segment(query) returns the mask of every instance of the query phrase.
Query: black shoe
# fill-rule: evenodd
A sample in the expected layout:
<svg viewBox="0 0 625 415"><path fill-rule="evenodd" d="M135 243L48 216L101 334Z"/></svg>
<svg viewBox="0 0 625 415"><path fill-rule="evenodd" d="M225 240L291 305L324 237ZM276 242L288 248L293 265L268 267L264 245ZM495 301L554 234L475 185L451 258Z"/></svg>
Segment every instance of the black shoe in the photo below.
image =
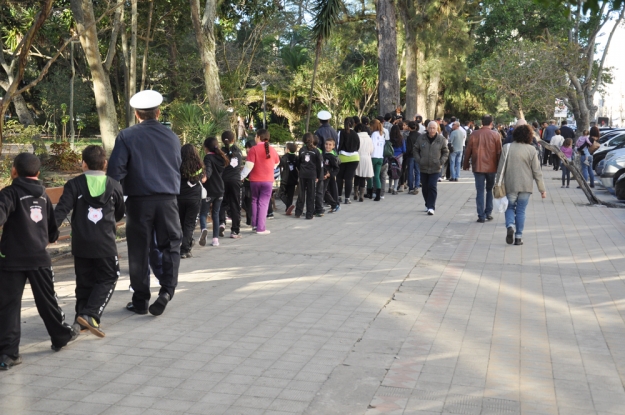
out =
<svg viewBox="0 0 625 415"><path fill-rule="evenodd" d="M523 245L523 242L521 238L515 238L514 245Z"/></svg>
<svg viewBox="0 0 625 415"><path fill-rule="evenodd" d="M135 307L133 303L134 302L129 302L126 307L126 309L140 315L145 315L147 314L147 310L140 310L136 308Z"/></svg>
<svg viewBox="0 0 625 415"><path fill-rule="evenodd" d="M219 237L224 237L225 228L225 224L220 224L219 229Z"/></svg>
<svg viewBox="0 0 625 415"><path fill-rule="evenodd" d="M149 307L149 311L152 315L157 316L161 315L164 311L167 305L170 300L170 296L168 293L164 293L159 295L156 301Z"/></svg>
<svg viewBox="0 0 625 415"><path fill-rule="evenodd" d="M507 229L506 243L509 244L513 244L514 234L514 228L510 226Z"/></svg>
<svg viewBox="0 0 625 415"><path fill-rule="evenodd" d="M101 338L105 337L105 333L101 330L99 324L94 317L85 315L81 315L77 317L77 321L80 325L85 327L93 334Z"/></svg>
<svg viewBox="0 0 625 415"><path fill-rule="evenodd" d="M18 365L22 363L22 359L20 355L13 357L6 355L1 355L0 358L0 370L8 370L12 367Z"/></svg>
<svg viewBox="0 0 625 415"><path fill-rule="evenodd" d="M485 223L485 219L481 218L478 218L477 221L479 223Z"/></svg>
<svg viewBox="0 0 625 415"><path fill-rule="evenodd" d="M61 346L59 346L52 344L51 347L52 350L57 352L59 351L68 344L73 341L79 336L80 332L73 327L71 326L66 326L70 329L71 332L71 336L67 343Z"/></svg>
<svg viewBox="0 0 625 415"><path fill-rule="evenodd" d="M296 214L294 217L297 219L300 219L301 218L301 214L299 215Z"/></svg>
<svg viewBox="0 0 625 415"><path fill-rule="evenodd" d="M200 236L199 243L200 246L205 246L206 244L206 240L208 235L208 231L207 229L203 229Z"/></svg>
<svg viewBox="0 0 625 415"><path fill-rule="evenodd" d="M490 221L494 219L491 215L487 215L486 218L487 221Z"/></svg>
<svg viewBox="0 0 625 415"><path fill-rule="evenodd" d="M343 203L347 204L351 204L352 203L350 199L349 198L345 198L345 202Z"/></svg>

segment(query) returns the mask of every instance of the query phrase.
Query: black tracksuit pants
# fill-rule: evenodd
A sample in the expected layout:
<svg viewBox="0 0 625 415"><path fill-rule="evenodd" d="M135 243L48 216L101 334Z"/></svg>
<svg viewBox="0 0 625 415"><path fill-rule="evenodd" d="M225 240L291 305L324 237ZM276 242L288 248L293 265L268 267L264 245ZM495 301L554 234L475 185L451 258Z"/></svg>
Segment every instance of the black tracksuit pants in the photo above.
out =
<svg viewBox="0 0 625 415"><path fill-rule="evenodd" d="M324 211L323 207L324 191L323 179L321 177L316 184L313 178L314 193L313 197L314 202L313 204L315 213L323 213Z"/></svg>
<svg viewBox="0 0 625 415"><path fill-rule="evenodd" d="M21 334L21 302L26 280L29 280L38 312L43 321L54 346L59 347L65 346L71 338L71 327L64 323L65 316L58 304L54 288L54 275L51 268L43 267L36 270L19 271L1 270L0 287L0 355L6 355L16 358L19 354L19 346Z"/></svg>
<svg viewBox="0 0 625 415"><path fill-rule="evenodd" d="M251 189L249 185L249 182L246 181L247 185L244 184L243 189L243 207L246 213L246 224L251 227L252 207L252 200Z"/></svg>
<svg viewBox="0 0 625 415"><path fill-rule="evenodd" d="M292 185L282 185L283 189L282 190L280 199L286 206L286 208L290 207L293 203L293 201L296 185L294 184Z"/></svg>
<svg viewBox="0 0 625 415"><path fill-rule="evenodd" d="M182 238L180 250L180 253L187 253L191 251L193 235L197 222L201 204L201 199L197 198L198 199L178 199L178 205L179 215L182 231Z"/></svg>
<svg viewBox="0 0 625 415"><path fill-rule="evenodd" d="M355 173L359 163L358 161L351 162L341 163L339 167L339 171L336 178L337 182L338 190L338 195L342 197L343 191L343 182L345 186L345 197L349 198L351 194Z"/></svg>
<svg viewBox="0 0 625 415"><path fill-rule="evenodd" d="M220 210L219 217L220 224L226 224L226 210L228 210L232 221L231 226L231 231L236 234L240 234L241 212L241 181L224 181L224 195Z"/></svg>
<svg viewBox="0 0 625 415"><path fill-rule="evenodd" d="M325 190L324 195L324 201L329 204L334 208L338 205L338 193L336 181L336 177L332 176L323 181Z"/></svg>
<svg viewBox="0 0 625 415"><path fill-rule="evenodd" d="M172 299L177 285L180 260L180 249L182 234L176 196L163 195L162 196L148 196L144 197L132 196L127 199L126 206L127 219L126 223L130 281L134 292L132 301L136 310L147 310L150 297L151 298L148 259L153 238L156 240L156 248L162 256L162 274L159 280L161 286L159 294L168 293Z"/></svg>
<svg viewBox="0 0 625 415"><path fill-rule="evenodd" d="M99 258L86 258L74 257L76 280L76 286L75 290L76 300L76 317L83 315L92 316L99 324L103 312L110 299L113 294L119 275L119 267L118 256L113 257Z"/></svg>
<svg viewBox="0 0 625 415"><path fill-rule="evenodd" d="M300 190L296 205L295 214L297 216L303 215L304 203L306 203L306 217L311 219L314 215L316 194L315 193L316 186L315 185L315 179L308 179L300 178L299 188ZM323 184L317 187L323 188Z"/></svg>

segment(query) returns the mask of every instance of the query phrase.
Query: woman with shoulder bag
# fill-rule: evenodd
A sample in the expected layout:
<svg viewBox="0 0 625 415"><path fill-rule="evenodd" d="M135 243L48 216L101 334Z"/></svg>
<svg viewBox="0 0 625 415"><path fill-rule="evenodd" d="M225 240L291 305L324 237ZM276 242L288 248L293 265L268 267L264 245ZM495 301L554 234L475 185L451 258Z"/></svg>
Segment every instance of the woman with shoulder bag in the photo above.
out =
<svg viewBox="0 0 625 415"><path fill-rule="evenodd" d="M508 203L508 207L505 214L507 233L506 240L507 244L523 245L522 236L524 228L526 208L533 190L533 182L535 181L541 194L542 198L546 198L547 193L544 185L539 156L532 144L534 137L529 125L522 125L515 128L513 132L513 143L506 145L502 152L498 166L497 176L495 182L500 183L502 174Z"/></svg>
<svg viewBox="0 0 625 415"><path fill-rule="evenodd" d="M599 142L600 132L596 126L590 129L590 133L584 130L584 134L578 140L576 144L577 150L581 157L580 160L583 178L586 182L590 176L590 187L594 188L593 154L600 146Z"/></svg>

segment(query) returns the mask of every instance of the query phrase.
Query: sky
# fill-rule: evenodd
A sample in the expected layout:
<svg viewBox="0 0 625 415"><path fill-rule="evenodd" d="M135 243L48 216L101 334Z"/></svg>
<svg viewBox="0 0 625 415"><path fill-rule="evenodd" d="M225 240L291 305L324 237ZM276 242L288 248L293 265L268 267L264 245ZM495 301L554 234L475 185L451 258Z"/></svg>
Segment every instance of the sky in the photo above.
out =
<svg viewBox="0 0 625 415"><path fill-rule="evenodd" d="M611 116L614 126L625 126L625 55L622 50L625 44L625 27L621 23L614 34L606 60L605 67L613 67L613 75L614 77L612 85L607 88L607 93L605 97L603 110L604 114L599 114L603 111L600 109L597 116L603 115L609 117ZM608 23L605 28L604 35L598 39L601 43L598 52L602 52L610 32L613 27L613 23ZM598 105L600 103L601 97L598 95L595 99Z"/></svg>

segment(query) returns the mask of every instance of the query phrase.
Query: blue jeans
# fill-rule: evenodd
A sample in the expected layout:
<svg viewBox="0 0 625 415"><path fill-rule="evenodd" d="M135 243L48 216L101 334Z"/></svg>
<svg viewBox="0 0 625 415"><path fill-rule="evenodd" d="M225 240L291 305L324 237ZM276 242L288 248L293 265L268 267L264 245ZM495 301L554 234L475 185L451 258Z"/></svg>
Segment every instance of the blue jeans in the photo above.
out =
<svg viewBox="0 0 625 415"><path fill-rule="evenodd" d="M588 181L589 175L590 177L590 182L591 186L594 186L594 172L592 168L593 162L593 157L594 156L585 154L581 156L581 168L583 177L585 181ZM587 160L589 164L588 166L583 163Z"/></svg>
<svg viewBox="0 0 625 415"><path fill-rule="evenodd" d="M420 170L419 165L413 157L409 157L407 161L408 169L408 184L409 190L414 190L415 188L419 188L420 180Z"/></svg>
<svg viewBox="0 0 625 415"><path fill-rule="evenodd" d="M524 229L525 215L526 208L530 200L531 193L527 192L519 192L521 193L507 194L508 202L509 202L508 207L505 213L506 228L514 225L516 230L515 234L515 238L521 238Z"/></svg>
<svg viewBox="0 0 625 415"><path fill-rule="evenodd" d="M424 200L426 209L430 209L435 210L436 201L437 197L437 184L441 173L437 172L438 173L425 174L427 173L421 173L422 183L422 193Z"/></svg>
<svg viewBox="0 0 625 415"><path fill-rule="evenodd" d="M213 238L217 238L219 235L219 214L222 201L223 197L213 199L209 197L205 199L202 199L200 213L200 224L201 230L207 229L207 221L206 219L210 209L212 202L212 208L211 217L213 225Z"/></svg>
<svg viewBox="0 0 625 415"><path fill-rule="evenodd" d="M452 179L458 179L459 177L461 167L462 155L462 151L453 151L449 156L449 160L451 176Z"/></svg>
<svg viewBox="0 0 625 415"><path fill-rule="evenodd" d="M490 216L493 210L493 189L495 182L496 173L478 173L474 172L475 181L475 185L477 193L476 199L476 203L478 218L484 219L488 216ZM483 199L486 192L486 200Z"/></svg>

